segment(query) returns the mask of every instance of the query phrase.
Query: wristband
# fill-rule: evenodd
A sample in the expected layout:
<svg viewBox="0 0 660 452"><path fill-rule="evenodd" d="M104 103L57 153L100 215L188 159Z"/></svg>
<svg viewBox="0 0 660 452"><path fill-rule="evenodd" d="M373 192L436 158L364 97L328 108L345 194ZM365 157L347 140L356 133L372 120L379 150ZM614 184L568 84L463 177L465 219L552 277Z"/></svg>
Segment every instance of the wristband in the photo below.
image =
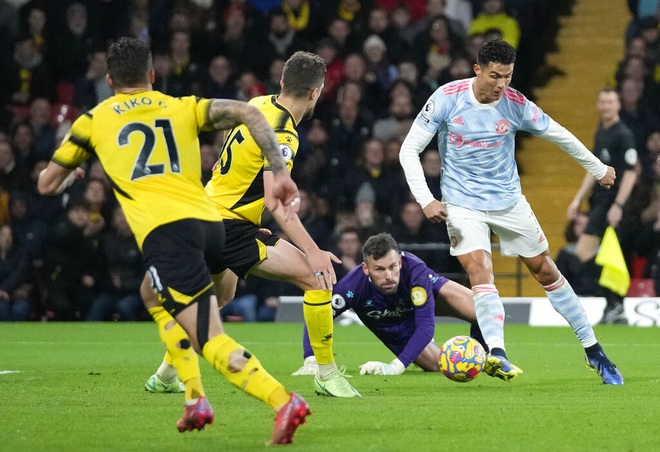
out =
<svg viewBox="0 0 660 452"><path fill-rule="evenodd" d="M624 207L624 204L615 200L614 202L614 206L615 205L621 209L625 208Z"/></svg>

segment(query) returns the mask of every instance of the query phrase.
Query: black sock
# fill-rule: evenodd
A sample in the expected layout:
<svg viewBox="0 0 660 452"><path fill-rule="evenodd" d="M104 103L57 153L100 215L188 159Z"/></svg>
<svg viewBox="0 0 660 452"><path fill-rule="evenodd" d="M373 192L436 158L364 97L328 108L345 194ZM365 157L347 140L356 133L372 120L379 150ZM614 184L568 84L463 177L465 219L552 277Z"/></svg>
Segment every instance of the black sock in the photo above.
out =
<svg viewBox="0 0 660 452"><path fill-rule="evenodd" d="M596 357L600 355L602 351L602 348L598 342L597 343L589 347L585 347L585 353L590 357Z"/></svg>
<svg viewBox="0 0 660 452"><path fill-rule="evenodd" d="M490 353L492 355L500 356L506 358L507 358L505 350L500 348L493 348Z"/></svg>
<svg viewBox="0 0 660 452"><path fill-rule="evenodd" d="M470 329L470 336L475 339L481 344L487 354L489 351L489 349L486 343L478 324L476 323L472 323Z"/></svg>

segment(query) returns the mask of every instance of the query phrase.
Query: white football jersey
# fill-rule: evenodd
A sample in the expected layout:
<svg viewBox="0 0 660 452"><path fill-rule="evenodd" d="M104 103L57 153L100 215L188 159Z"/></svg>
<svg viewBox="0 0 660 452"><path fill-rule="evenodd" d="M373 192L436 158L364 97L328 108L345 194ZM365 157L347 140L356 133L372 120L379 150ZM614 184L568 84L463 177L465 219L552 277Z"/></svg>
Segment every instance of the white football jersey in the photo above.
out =
<svg viewBox="0 0 660 452"><path fill-rule="evenodd" d="M520 130L537 135L543 133L549 126L550 118L536 105L515 89L507 87L502 98L495 102L486 105L477 101L472 89L473 78L451 82L440 87L431 96L415 120L416 124L432 134L438 132L438 146L442 159L441 189L444 200L452 204L476 210L493 211L507 209L516 203L521 194L521 187L515 159L515 133Z"/></svg>

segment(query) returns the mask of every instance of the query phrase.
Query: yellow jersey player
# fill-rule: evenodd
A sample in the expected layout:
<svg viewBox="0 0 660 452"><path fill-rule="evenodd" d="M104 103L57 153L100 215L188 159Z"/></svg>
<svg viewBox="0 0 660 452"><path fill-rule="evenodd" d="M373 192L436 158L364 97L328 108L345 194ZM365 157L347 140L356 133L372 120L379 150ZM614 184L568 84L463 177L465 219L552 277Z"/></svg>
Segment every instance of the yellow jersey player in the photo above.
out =
<svg viewBox="0 0 660 452"><path fill-rule="evenodd" d="M225 270L215 279L221 305L228 303L234 296L238 278L251 275L287 282L304 290L304 316L314 354L319 365L315 380L315 389L318 394L337 397L360 397L359 392L352 387L338 369L333 357L333 319L331 301L333 284L337 282L332 263L341 261L331 253L320 250L305 229L297 215L287 222L282 213L282 209L269 209L285 234L295 245L280 239L261 227L261 217L265 207L278 204L273 195L273 170L261 154L253 136L243 124L232 129L226 137L212 179L206 186L206 190L224 218L227 239L222 259ZM256 106L266 117L276 134L282 154L290 170L298 148L298 136L295 128L302 119L310 117L324 86L325 64L319 56L308 52L296 52L286 62L283 69L280 94L263 96L251 100L250 104ZM147 383L147 389L163 377L174 378L175 371L166 363L170 360L166 355L165 361Z"/></svg>
<svg viewBox="0 0 660 452"><path fill-rule="evenodd" d="M198 135L201 130L228 129L244 123L268 160L278 193L271 207L284 216L297 213L298 191L287 170L272 129L257 109L242 102L190 97L174 98L153 90L154 73L150 51L142 42L131 38L121 38L109 47L107 81L116 94L78 118L39 178L38 189L41 194L59 193L85 173L79 166L92 156L97 156L113 184L114 190L142 252L152 290L144 282L142 292L147 308L158 325L160 336L185 384L186 400L184 413L177 423L179 431L199 429L213 422L213 411L204 394L196 351L233 384L274 408L277 412L275 428L270 443L275 444L290 443L297 427L310 414L308 405L298 394L290 393L262 367L257 358L225 334L219 315L211 274L220 273L224 240L224 226L220 212L207 195L201 183L201 162Z"/></svg>

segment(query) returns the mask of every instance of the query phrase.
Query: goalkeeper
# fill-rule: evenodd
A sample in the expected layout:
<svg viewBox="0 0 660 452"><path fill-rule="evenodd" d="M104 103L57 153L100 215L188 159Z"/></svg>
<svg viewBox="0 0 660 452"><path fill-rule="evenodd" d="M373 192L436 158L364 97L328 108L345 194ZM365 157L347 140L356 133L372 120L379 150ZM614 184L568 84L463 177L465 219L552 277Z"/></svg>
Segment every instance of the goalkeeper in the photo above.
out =
<svg viewBox="0 0 660 452"><path fill-rule="evenodd" d="M476 314L471 291L467 288L435 273L420 259L412 254L399 251L397 243L391 235L383 233L369 237L363 248L363 263L352 270L334 286L332 302L334 317L351 308L360 319L397 357L390 363L370 361L360 366L360 375L400 375L413 362L425 371L438 372L439 347L433 340L436 315L456 317L471 323L471 335L486 347L477 324ZM316 372L316 364L306 328L303 339L305 364L292 375L310 375Z"/></svg>

